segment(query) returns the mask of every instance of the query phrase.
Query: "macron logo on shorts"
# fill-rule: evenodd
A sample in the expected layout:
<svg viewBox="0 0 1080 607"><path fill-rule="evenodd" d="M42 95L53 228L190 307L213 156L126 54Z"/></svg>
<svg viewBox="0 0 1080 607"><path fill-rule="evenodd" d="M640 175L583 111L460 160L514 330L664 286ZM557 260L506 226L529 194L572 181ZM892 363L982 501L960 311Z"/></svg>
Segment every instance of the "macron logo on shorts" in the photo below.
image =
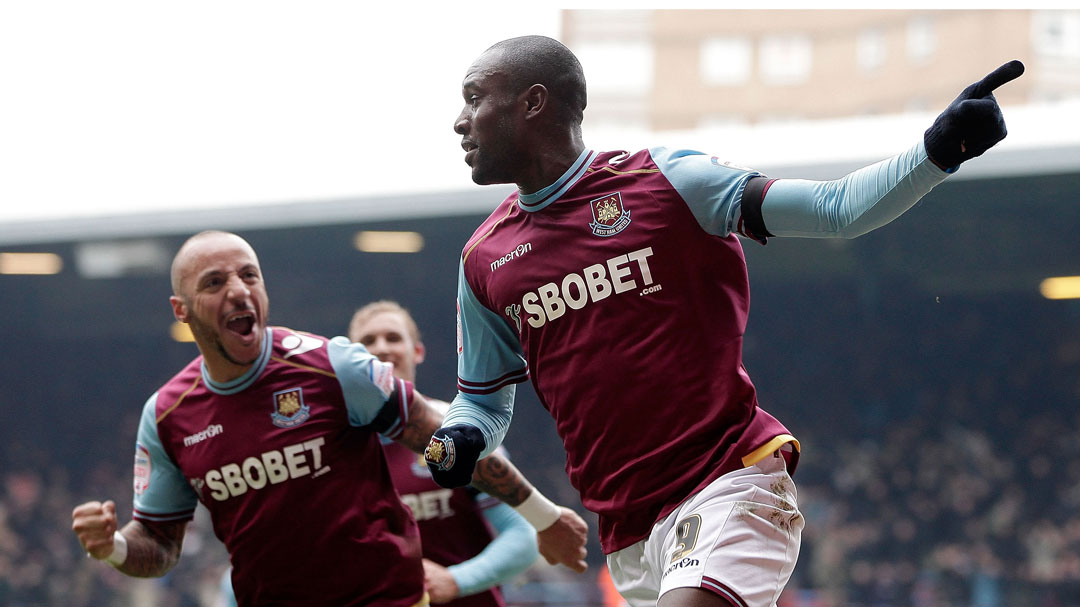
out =
<svg viewBox="0 0 1080 607"><path fill-rule="evenodd" d="M662 576L662 578L666 578L671 573L676 570L688 567L697 567L701 564L698 559L687 557L685 557L680 560L670 565L665 571Z"/></svg>

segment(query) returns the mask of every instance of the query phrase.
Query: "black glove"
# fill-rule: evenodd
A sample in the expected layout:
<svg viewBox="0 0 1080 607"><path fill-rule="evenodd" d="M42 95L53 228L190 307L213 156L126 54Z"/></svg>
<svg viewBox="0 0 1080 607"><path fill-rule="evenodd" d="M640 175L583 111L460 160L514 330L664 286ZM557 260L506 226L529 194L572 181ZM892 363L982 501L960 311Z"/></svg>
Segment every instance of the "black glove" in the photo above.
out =
<svg viewBox="0 0 1080 607"><path fill-rule="evenodd" d="M435 431L424 453L425 459L432 476L436 483L445 488L463 487L471 482L473 471L480 454L487 445L480 429L466 424L458 424L441 428Z"/></svg>
<svg viewBox="0 0 1080 607"><path fill-rule="evenodd" d="M937 118L933 124L924 134L924 143L930 159L945 170L954 169L963 162L980 155L1005 137L1007 133L1003 117L997 102L992 93L998 87L1020 76L1024 71L1024 66L1019 60L1013 60L1001 66L979 81L967 87Z"/></svg>

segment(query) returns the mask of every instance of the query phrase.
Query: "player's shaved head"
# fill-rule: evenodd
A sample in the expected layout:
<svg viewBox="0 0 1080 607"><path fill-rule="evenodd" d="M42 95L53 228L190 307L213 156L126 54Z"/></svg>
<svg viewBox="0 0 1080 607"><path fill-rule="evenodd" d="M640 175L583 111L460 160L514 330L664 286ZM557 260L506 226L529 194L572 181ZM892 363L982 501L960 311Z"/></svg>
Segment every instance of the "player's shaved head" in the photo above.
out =
<svg viewBox="0 0 1080 607"><path fill-rule="evenodd" d="M192 263L195 257L194 253L203 247L216 242L220 243L239 244L250 251L253 258L258 259L253 249L242 237L232 233L216 230L208 230L196 234L187 239L178 251L173 260L171 268L171 283L174 295L183 296L181 289L184 277L193 272Z"/></svg>
<svg viewBox="0 0 1080 607"><path fill-rule="evenodd" d="M488 48L483 56L493 62L508 78L508 85L511 92L518 93L535 84L541 84L546 88L561 110L560 114L572 125L580 126L587 101L586 84L581 64L571 50L558 41L548 37L536 35L529 35L508 39L497 43Z"/></svg>

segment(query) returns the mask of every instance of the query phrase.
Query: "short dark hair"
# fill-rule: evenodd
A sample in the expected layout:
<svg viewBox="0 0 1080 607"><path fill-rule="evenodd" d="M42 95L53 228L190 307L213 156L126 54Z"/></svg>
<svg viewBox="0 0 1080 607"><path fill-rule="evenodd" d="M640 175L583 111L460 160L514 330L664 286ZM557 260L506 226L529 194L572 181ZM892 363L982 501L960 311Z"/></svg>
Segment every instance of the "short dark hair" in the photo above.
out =
<svg viewBox="0 0 1080 607"><path fill-rule="evenodd" d="M580 63L571 50L558 41L548 37L536 35L529 35L504 40L491 46L488 51L502 51L502 64L506 69L510 87L516 94L535 84L541 84L546 87L561 110L560 114L573 125L580 126L587 101L585 77Z"/></svg>

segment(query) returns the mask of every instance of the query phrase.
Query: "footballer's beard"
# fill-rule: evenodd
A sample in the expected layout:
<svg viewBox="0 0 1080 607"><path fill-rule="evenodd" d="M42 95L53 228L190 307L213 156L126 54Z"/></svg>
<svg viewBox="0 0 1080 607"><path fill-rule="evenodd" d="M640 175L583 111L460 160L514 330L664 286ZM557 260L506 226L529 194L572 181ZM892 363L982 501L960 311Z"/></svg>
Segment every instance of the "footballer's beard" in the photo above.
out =
<svg viewBox="0 0 1080 607"><path fill-rule="evenodd" d="M232 364L243 367L252 365L258 360L259 354L256 354L250 361L242 361L238 360L227 351L221 338L220 332L208 324L204 323L196 317L193 317L188 320L189 327L192 333L199 342L207 344L219 352L226 360ZM261 330L257 325L252 329L256 331Z"/></svg>
<svg viewBox="0 0 1080 607"><path fill-rule="evenodd" d="M477 156L477 161L472 168L471 180L478 185L511 184L517 184L520 171L516 168L521 165L514 150L505 149L484 149Z"/></svg>
<svg viewBox="0 0 1080 607"><path fill-rule="evenodd" d="M506 183L516 183L519 169L524 163L521 152L513 143L516 139L513 126L508 119L500 119L497 125L497 133L477 148L472 167L471 176L475 184L482 185L488 185Z"/></svg>

